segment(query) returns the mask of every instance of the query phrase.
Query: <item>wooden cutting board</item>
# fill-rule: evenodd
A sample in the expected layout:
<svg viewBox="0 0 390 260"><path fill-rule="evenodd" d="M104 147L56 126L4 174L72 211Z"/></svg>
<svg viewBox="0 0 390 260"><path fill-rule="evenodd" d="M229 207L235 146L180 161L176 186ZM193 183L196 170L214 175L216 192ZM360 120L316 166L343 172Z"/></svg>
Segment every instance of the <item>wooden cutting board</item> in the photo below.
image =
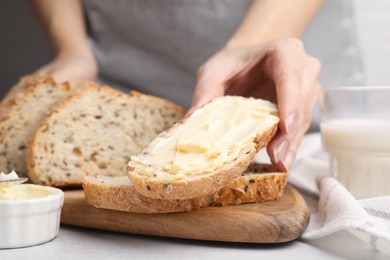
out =
<svg viewBox="0 0 390 260"><path fill-rule="evenodd" d="M291 241L301 236L309 222L310 212L302 196L291 186L287 186L281 199L275 201L224 207L211 207L183 213L155 214L137 214L104 209L98 209L85 203L82 190L66 191L64 205L62 209L61 223L71 225L120 232L158 236L191 239L236 242L259 243L277 243Z"/></svg>

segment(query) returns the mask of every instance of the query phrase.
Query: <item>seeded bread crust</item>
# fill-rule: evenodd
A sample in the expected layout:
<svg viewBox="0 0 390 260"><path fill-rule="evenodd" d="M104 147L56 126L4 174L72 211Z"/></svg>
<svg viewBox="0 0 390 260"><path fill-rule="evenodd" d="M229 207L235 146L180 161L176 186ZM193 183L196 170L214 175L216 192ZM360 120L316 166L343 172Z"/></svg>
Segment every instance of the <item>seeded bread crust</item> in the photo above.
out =
<svg viewBox="0 0 390 260"><path fill-rule="evenodd" d="M238 177L229 185L211 194L193 199L179 200L171 200L155 199L143 196L136 191L129 178L124 176L120 177L109 177L89 176L84 179L83 186L86 202L94 207L136 213L164 213L189 211L211 206L223 206L236 205L245 203L264 202L278 199L282 196L289 174L278 172L270 165L252 163L243 175Z"/></svg>
<svg viewBox="0 0 390 260"><path fill-rule="evenodd" d="M36 130L31 141L28 159L29 174L34 183L59 187L81 187L82 179L87 175L95 175L124 176L127 171L126 167L130 156L137 153L162 131L169 127L183 117L185 113L184 109L168 101L146 95L138 94L128 95L106 86L94 84L83 89L56 106L50 116L45 119Z"/></svg>
<svg viewBox="0 0 390 260"><path fill-rule="evenodd" d="M57 84L50 78L36 77L26 77L16 86L15 91L11 90L7 96L2 102L2 106L7 113L3 115L0 125L0 170L7 172L14 170L22 177L28 177L26 158L30 138L39 122L48 116L53 106L58 102L64 99L70 95L72 91L77 85L69 84ZM34 85L27 85L30 83Z"/></svg>
<svg viewBox="0 0 390 260"><path fill-rule="evenodd" d="M186 177L185 179L168 181L150 178L149 174L142 175L135 171L145 172L150 166L140 166L131 161L128 163L128 175L132 182L136 190L144 196L156 199L188 199L200 197L217 191L223 187L232 183L234 179L242 174L246 169L258 151L267 145L277 132L279 119L274 116L265 116L263 123L265 127L264 131L258 134L248 146L244 148L235 160L224 164L222 168L212 173ZM167 136L178 127L186 122L190 115L189 115L166 131L160 134L160 136ZM148 153L149 147L146 147L143 152Z"/></svg>

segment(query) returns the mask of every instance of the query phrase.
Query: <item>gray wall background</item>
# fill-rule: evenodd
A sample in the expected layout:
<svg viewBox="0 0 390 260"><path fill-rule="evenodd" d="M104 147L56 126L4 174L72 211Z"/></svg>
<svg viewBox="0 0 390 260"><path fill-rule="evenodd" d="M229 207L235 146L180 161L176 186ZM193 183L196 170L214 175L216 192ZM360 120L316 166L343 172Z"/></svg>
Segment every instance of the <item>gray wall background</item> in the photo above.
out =
<svg viewBox="0 0 390 260"><path fill-rule="evenodd" d="M51 48L45 35L38 21L27 0L2 0L0 3L0 96L2 97L12 85L16 83L20 76L31 73L41 66L50 61L53 55Z"/></svg>

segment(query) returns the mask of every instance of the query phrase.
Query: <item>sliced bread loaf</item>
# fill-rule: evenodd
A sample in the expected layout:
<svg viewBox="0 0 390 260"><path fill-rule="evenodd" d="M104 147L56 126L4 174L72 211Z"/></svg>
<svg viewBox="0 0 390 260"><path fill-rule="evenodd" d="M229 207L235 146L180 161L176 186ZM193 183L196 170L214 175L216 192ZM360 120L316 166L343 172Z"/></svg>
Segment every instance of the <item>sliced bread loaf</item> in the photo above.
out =
<svg viewBox="0 0 390 260"><path fill-rule="evenodd" d="M21 176L27 177L27 171L26 156L30 138L36 127L40 121L48 116L52 108L57 102L61 101L70 95L74 89L76 89L87 83L83 81L79 81L71 84L67 83L63 84L57 84L50 78L35 77L34 76L23 78L22 82L17 85L16 89L10 91L1 104L2 108L6 111L3 115L0 125L0 170L6 172L14 170Z"/></svg>
<svg viewBox="0 0 390 260"><path fill-rule="evenodd" d="M139 153L159 133L172 125L184 116L185 110L174 104L162 99L137 93L130 95L125 94L108 87L95 84L85 88L56 106L50 116L42 122L36 130L32 140L28 158L29 174L34 183L59 187L74 186L80 186L85 175L104 175L115 176L126 175L126 167L131 155Z"/></svg>
<svg viewBox="0 0 390 260"><path fill-rule="evenodd" d="M128 174L138 192L147 197L165 199L188 199L200 197L217 191L223 187L229 185L233 180L244 172L258 150L265 146L272 138L276 132L279 120L278 111L275 105L267 101L257 99L232 96L226 96L217 99L199 109L152 141L139 155L131 157Z"/></svg>
<svg viewBox="0 0 390 260"><path fill-rule="evenodd" d="M136 191L130 179L125 176L116 177L100 176L87 176L83 182L83 186L86 202L94 207L137 213L163 213L188 211L210 206L221 206L236 205L244 203L263 202L275 200L281 197L287 182L288 173L279 173L270 165L257 164L252 163L242 176L237 177L232 183L216 192L205 196L192 199L180 200L171 200L155 199L143 196Z"/></svg>

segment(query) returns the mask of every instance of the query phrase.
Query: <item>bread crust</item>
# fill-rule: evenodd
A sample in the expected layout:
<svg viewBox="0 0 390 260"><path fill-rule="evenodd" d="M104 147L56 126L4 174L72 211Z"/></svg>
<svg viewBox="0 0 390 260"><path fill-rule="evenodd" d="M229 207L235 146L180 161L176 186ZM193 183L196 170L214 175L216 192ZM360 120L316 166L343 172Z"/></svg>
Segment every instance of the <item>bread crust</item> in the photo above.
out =
<svg viewBox="0 0 390 260"><path fill-rule="evenodd" d="M136 191L129 181L121 185L111 185L103 182L84 180L83 185L86 202L95 207L135 213L164 213L189 211L211 206L223 206L236 205L245 203L264 202L279 199L282 195L288 179L288 173L276 172L274 168L270 165L260 164L251 164L246 173L253 173L253 175L243 175L238 177L229 185L211 194L191 199L180 200L176 199L172 200L156 199L146 197Z"/></svg>
<svg viewBox="0 0 390 260"><path fill-rule="evenodd" d="M188 199L200 197L214 192L231 183L233 180L244 172L258 151L267 145L270 140L274 137L278 129L278 124L279 120L276 116L271 116L266 119L270 121L265 123L268 127L262 133L258 133L256 137L252 141L238 156L234 161L226 163L222 168L214 172L200 176L190 180L189 179L168 181L162 180L156 180L142 176L135 172L137 166L131 161L129 162L128 169L128 175L132 182L136 190L144 196L156 199ZM160 137L168 135L174 130L181 125L188 119L190 115L187 115L185 118L166 131L160 134ZM145 147L144 152L148 153L148 147Z"/></svg>

